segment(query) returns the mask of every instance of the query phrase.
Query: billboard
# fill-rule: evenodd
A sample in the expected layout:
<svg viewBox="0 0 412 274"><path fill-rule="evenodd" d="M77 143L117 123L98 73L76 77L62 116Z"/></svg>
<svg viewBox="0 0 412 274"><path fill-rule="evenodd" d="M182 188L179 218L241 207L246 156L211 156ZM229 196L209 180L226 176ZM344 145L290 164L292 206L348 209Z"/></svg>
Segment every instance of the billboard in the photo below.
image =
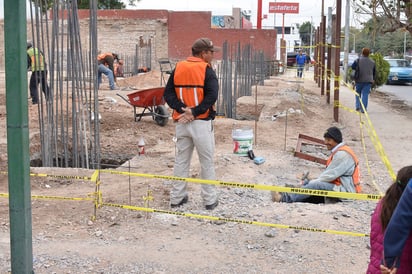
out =
<svg viewBox="0 0 412 274"><path fill-rule="evenodd" d="M233 16L212 16L211 19L211 27L214 28L232 29L236 28L235 24L234 20L235 21Z"/></svg>
<svg viewBox="0 0 412 274"><path fill-rule="evenodd" d="M269 2L269 13L289 13L298 14L299 12L299 3L283 2Z"/></svg>

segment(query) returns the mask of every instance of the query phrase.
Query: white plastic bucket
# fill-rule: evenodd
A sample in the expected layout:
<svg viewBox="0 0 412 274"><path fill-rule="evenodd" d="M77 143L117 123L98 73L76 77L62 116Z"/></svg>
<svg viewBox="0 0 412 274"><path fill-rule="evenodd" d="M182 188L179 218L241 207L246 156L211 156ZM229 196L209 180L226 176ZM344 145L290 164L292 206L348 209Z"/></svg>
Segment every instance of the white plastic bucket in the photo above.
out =
<svg viewBox="0 0 412 274"><path fill-rule="evenodd" d="M254 136L253 134L253 130L249 128L243 128L241 129L233 129L232 132L233 143L234 145L233 149L233 153L238 155L241 156L247 156L249 150L252 150L253 140Z"/></svg>

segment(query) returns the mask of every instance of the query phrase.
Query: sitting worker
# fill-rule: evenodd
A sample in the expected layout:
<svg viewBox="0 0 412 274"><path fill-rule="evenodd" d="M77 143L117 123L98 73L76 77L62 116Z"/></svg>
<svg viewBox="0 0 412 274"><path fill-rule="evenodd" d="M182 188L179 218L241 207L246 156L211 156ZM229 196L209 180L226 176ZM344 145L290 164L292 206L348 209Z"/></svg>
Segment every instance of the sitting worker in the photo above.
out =
<svg viewBox="0 0 412 274"><path fill-rule="evenodd" d="M333 191L346 192L355 192L359 193L361 190L359 172L358 160L351 148L350 148L342 142L342 132L336 127L330 127L324 134L324 139L326 147L331 150L331 154L327 160L326 169L321 173L317 179L311 180L303 184L302 188L309 189ZM272 191L272 200L275 202L285 202L289 203L296 202L307 202L314 196L298 194L283 193Z"/></svg>

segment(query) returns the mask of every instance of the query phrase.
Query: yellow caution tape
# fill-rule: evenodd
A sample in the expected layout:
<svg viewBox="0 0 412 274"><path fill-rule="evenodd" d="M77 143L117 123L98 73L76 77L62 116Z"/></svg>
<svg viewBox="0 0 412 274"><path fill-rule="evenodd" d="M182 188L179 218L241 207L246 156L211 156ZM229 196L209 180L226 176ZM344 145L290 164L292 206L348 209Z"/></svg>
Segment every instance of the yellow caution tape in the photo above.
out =
<svg viewBox="0 0 412 274"><path fill-rule="evenodd" d="M85 180L90 181L92 178L88 176L84 176L66 175L56 175L40 173L30 173L30 176L45 177L57 178L62 179L70 179Z"/></svg>
<svg viewBox="0 0 412 274"><path fill-rule="evenodd" d="M96 199L94 198L89 198L71 197L55 196L37 195L31 195L31 198L34 199L39 199L58 200L64 200L83 201L93 201ZM9 197L9 194L7 193L0 193L0 197Z"/></svg>
<svg viewBox="0 0 412 274"><path fill-rule="evenodd" d="M71 197L55 196L37 195L32 195L31 198L34 199L40 199L57 200L65 200L82 201L94 201L94 198L89 198Z"/></svg>
<svg viewBox="0 0 412 274"><path fill-rule="evenodd" d="M97 181L99 177L99 173L100 175L99 170L95 170L95 171L92 175L90 180L93 182L97 182Z"/></svg>
<svg viewBox="0 0 412 274"><path fill-rule="evenodd" d="M275 191L309 195L329 197L348 199L363 200L379 200L382 196L378 194L363 194L331 191L300 188L283 187L279 186L265 185L245 183L235 182L226 182L218 180L210 180L194 178L187 178L171 176L128 172L105 169L106 170L100 170L100 172L114 174L150 178L179 181L210 184L219 186L232 187L245 188L263 190Z"/></svg>
<svg viewBox="0 0 412 274"><path fill-rule="evenodd" d="M363 128L366 120L368 127L368 134L376 151L380 157L382 161L386 167L389 174L393 181L396 179L396 175L388 158L385 152L382 144L380 141L366 110L364 113L364 119L360 116L360 126L363 137ZM358 111L345 107L339 102L334 102L334 105L342 108L353 113L361 114ZM345 83L345 84L349 89L355 96L360 96L352 87ZM374 184L376 189L381 193L383 192L379 188L375 182ZM361 107L364 110L366 109L360 99ZM366 150L364 150L365 156L366 154ZM364 140L361 141L364 142Z"/></svg>
<svg viewBox="0 0 412 274"><path fill-rule="evenodd" d="M67 175L57 175L41 173L30 173L29 175L33 177L47 177L63 179L70 179L83 180L92 181L93 180L93 176L92 177L86 176ZM2 174L7 175L8 173L9 172L1 171L0 174ZM98 172L96 170L93 175Z"/></svg>
<svg viewBox="0 0 412 274"><path fill-rule="evenodd" d="M154 213L159 213L166 214L175 215L200 219L206 219L216 221L232 222L244 224L255 225L261 226L278 228L299 230L313 232L317 232L333 234L352 236L363 237L369 237L369 234L354 232L342 231L326 229L322 229L309 227L297 226L278 224L262 222L245 220L231 218L227 218L212 216L196 214L162 210L150 208L125 205L109 203L103 203L104 206L109 206L138 211L142 211Z"/></svg>

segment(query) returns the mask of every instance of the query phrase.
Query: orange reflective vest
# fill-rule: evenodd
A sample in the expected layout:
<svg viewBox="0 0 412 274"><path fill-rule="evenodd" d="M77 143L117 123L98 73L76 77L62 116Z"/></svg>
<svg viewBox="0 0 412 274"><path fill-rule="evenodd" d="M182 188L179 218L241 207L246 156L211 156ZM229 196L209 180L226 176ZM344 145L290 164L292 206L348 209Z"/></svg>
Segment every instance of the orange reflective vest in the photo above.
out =
<svg viewBox="0 0 412 274"><path fill-rule="evenodd" d="M206 73L206 68L211 65L197 57L188 57L187 60L177 63L174 74L174 81L175 91L177 96L180 101L184 103L187 107L192 108L198 105L203 101L204 95L204 85ZM209 110L197 116L196 115L196 119L204 119L209 117ZM180 113L174 111L172 116L174 120L177 120Z"/></svg>
<svg viewBox="0 0 412 274"><path fill-rule="evenodd" d="M329 156L326 163L326 168L330 163L334 155L337 151L344 151L350 154L355 162L355 168L352 177L356 193L360 193L362 189L360 183L359 161L352 149L348 146L344 145L340 147ZM335 180L330 183L332 183L336 185L341 185L341 181L340 178L336 178Z"/></svg>
<svg viewBox="0 0 412 274"><path fill-rule="evenodd" d="M112 56L113 58L113 55L109 53L102 53L98 55L97 58L99 60L103 60L108 56Z"/></svg>

